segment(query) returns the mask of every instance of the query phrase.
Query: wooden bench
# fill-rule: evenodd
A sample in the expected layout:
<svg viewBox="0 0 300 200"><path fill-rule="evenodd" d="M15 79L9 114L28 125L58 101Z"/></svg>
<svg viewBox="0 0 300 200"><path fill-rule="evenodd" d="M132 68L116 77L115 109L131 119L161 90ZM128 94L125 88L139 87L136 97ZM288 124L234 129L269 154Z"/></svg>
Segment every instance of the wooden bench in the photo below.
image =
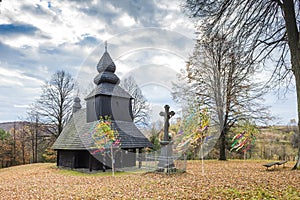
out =
<svg viewBox="0 0 300 200"><path fill-rule="evenodd" d="M278 163L279 162L269 162L271 163L267 163L263 165L263 166L267 167L267 171L269 168L270 167L274 166L274 168L275 170L275 167Z"/></svg>
<svg viewBox="0 0 300 200"><path fill-rule="evenodd" d="M285 163L287 163L287 161L280 161L276 164L279 165L283 165L283 169L285 167Z"/></svg>
<svg viewBox="0 0 300 200"><path fill-rule="evenodd" d="M278 167L279 165L283 165L284 168L284 164L288 162L286 161L275 161L277 162L272 162L264 164L263 166L267 167L267 171L269 168L270 167L274 166L274 170L277 164Z"/></svg>

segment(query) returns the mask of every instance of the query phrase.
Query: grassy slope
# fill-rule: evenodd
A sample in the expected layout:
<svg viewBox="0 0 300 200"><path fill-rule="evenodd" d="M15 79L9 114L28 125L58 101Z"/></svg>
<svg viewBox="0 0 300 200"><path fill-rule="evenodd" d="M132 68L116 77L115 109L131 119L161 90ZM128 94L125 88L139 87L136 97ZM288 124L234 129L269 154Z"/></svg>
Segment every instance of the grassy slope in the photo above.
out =
<svg viewBox="0 0 300 200"><path fill-rule="evenodd" d="M262 165L265 161L228 161L224 162L216 161L205 161L205 172L202 176L201 169L201 162L197 161L189 161L188 166L187 173L178 175L173 175L169 176L158 174L132 174L124 173L114 177L108 175L92 174L87 175L75 172L76 173L58 169L52 164L36 164L13 167L4 169L0 169L0 199L160 199L232 199L236 198L245 199L270 199L274 198L281 199L299 199L300 193L299 183L300 177L300 171L291 171L292 163L288 163L286 168L281 167L273 171L267 171Z"/></svg>

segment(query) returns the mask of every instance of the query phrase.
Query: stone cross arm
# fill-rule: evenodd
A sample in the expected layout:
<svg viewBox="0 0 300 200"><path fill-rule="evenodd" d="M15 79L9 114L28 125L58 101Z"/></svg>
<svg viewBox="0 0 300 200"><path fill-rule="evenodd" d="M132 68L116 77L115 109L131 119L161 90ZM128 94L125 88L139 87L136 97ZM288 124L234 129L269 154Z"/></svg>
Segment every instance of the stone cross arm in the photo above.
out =
<svg viewBox="0 0 300 200"><path fill-rule="evenodd" d="M174 111L169 111L170 106L169 105L165 105L164 108L165 108L165 112L160 112L159 114L164 117L164 141L169 141L169 119L176 114L175 113Z"/></svg>

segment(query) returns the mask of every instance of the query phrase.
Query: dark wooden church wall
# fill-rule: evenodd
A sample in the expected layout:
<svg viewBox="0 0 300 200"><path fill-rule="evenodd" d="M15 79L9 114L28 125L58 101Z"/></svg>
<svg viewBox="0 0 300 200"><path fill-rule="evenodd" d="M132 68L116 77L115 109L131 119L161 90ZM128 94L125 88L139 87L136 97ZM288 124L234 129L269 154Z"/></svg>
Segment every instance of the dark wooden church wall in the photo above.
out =
<svg viewBox="0 0 300 200"><path fill-rule="evenodd" d="M111 100L111 107L113 108L112 110L112 114L115 120L127 121L131 122L132 120L132 112L130 108L131 108L131 104L130 99L126 98L116 97L112 97ZM124 108L128 108L129 109L124 109Z"/></svg>
<svg viewBox="0 0 300 200"><path fill-rule="evenodd" d="M131 167L136 166L136 156L135 149L121 149L114 152L115 166L115 168ZM111 169L111 158L110 153L109 153L105 155L105 160L103 156L99 156L99 154L96 159L93 155L91 155L92 159L92 166L93 170L101 170L103 169L103 165L105 165L105 169Z"/></svg>
<svg viewBox="0 0 300 200"><path fill-rule="evenodd" d="M97 96L96 99L96 110L98 118L96 119L99 119L99 116L110 116L112 115L111 106L111 98L110 96L106 96L102 95L104 96ZM113 117L112 118L113 120Z"/></svg>
<svg viewBox="0 0 300 200"><path fill-rule="evenodd" d="M97 120L97 116L95 108L95 98L93 97L94 98L87 99L86 102L86 118L87 122L92 122Z"/></svg>
<svg viewBox="0 0 300 200"><path fill-rule="evenodd" d="M89 166L89 152L85 150L79 150L75 152L75 161L74 168L88 168Z"/></svg>
<svg viewBox="0 0 300 200"><path fill-rule="evenodd" d="M91 155L90 159L91 158L92 167L92 170L103 170L103 164L97 159ZM105 169L108 169L107 165Z"/></svg>
<svg viewBox="0 0 300 200"><path fill-rule="evenodd" d="M105 169L111 169L111 160L110 155L106 155L104 159L101 155L101 157L96 158L92 155L91 155L89 151L85 150L58 150L58 166L61 166L69 168L89 168L91 163L92 170L103 170L103 165L105 165ZM136 166L136 150L134 149L122 149L115 152L115 167L117 168L130 167Z"/></svg>
<svg viewBox="0 0 300 200"><path fill-rule="evenodd" d="M58 166L61 166L70 168L74 168L75 153L74 151L66 150L58 150L59 157Z"/></svg>
<svg viewBox="0 0 300 200"><path fill-rule="evenodd" d="M98 120L100 116L110 116L112 120L130 121L131 122L132 121L132 117L131 102L129 98L114 97L102 95L103 96L98 95L100 96L93 97L89 99L87 99L87 122L92 122ZM129 109L124 109L124 108L128 108Z"/></svg>

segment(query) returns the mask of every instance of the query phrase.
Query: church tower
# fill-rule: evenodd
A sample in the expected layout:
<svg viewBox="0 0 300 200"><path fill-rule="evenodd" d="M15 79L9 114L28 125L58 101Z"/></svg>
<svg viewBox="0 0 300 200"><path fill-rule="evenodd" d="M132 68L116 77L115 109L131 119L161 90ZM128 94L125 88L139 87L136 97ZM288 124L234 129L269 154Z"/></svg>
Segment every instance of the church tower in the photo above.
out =
<svg viewBox="0 0 300 200"><path fill-rule="evenodd" d="M132 109L131 104L132 96L119 86L120 79L115 73L116 67L107 50L107 44L105 47L105 51L97 65L97 69L98 73L94 79L94 82L96 85L95 89L85 98L86 102L87 112L87 122L91 122L99 120L100 116L110 116L112 120L128 121L131 122L133 121Z"/></svg>

